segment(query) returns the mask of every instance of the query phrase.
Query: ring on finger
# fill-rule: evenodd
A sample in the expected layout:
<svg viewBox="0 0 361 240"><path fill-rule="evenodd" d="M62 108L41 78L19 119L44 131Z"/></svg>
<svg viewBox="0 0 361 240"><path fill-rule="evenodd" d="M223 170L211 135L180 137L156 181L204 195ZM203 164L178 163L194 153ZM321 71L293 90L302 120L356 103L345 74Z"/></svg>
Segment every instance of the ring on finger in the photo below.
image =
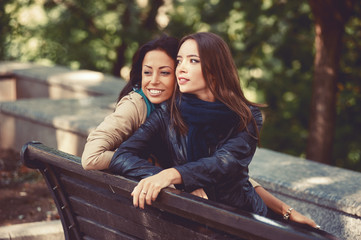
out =
<svg viewBox="0 0 361 240"><path fill-rule="evenodd" d="M147 193L147 192L143 190L141 191L145 196Z"/></svg>

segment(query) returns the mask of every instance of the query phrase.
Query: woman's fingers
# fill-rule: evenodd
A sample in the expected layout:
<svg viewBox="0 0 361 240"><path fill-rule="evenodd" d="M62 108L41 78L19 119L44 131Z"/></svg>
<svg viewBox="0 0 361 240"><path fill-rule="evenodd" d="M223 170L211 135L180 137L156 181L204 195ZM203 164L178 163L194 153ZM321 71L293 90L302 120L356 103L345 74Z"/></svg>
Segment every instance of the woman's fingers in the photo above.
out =
<svg viewBox="0 0 361 240"><path fill-rule="evenodd" d="M133 204L136 208L137 207L144 209L144 203L147 193L147 191L144 185L144 181L143 180L138 183L138 184L133 190L131 194L132 197L133 195Z"/></svg>
<svg viewBox="0 0 361 240"><path fill-rule="evenodd" d="M150 186L146 189L149 189L145 192L147 193L143 195L145 195L145 201L148 205L152 205L152 201L154 201L155 199L153 200L153 196L154 192L153 188Z"/></svg>
<svg viewBox="0 0 361 240"><path fill-rule="evenodd" d="M152 201L155 201L161 189L161 188L154 187L154 184L148 180L143 178L133 190L131 194L132 197L133 195L133 205L142 209L144 209L145 205L145 204L152 205Z"/></svg>
<svg viewBox="0 0 361 240"><path fill-rule="evenodd" d="M149 193L148 192L148 187L146 182L144 178L143 180L140 181L133 191L134 192L137 194L135 195L134 193L133 197L133 205L136 207L140 207L138 208L144 209L146 198Z"/></svg>
<svg viewBox="0 0 361 240"><path fill-rule="evenodd" d="M203 188L198 188L200 189L197 189L190 193L192 194L199 197L206 199L208 199L208 197Z"/></svg>
<svg viewBox="0 0 361 240"><path fill-rule="evenodd" d="M145 203L151 205L153 200L154 202L162 189L172 184L172 179L176 178L175 182L179 181L180 175L178 171L174 169L168 169L162 171L159 173L141 180L138 184L134 189L131 194L133 197L133 205L140 208L144 209Z"/></svg>
<svg viewBox="0 0 361 240"><path fill-rule="evenodd" d="M153 201L154 202L159 194L161 190L161 188L155 188L152 193L151 197L151 201Z"/></svg>
<svg viewBox="0 0 361 240"><path fill-rule="evenodd" d="M145 200L148 193L147 194L147 190L144 190L144 188L140 191L138 199L138 204L139 208L144 209L145 204Z"/></svg>
<svg viewBox="0 0 361 240"><path fill-rule="evenodd" d="M142 209L144 209L145 205L145 204L152 205L152 202L155 201L160 192L162 188L150 181L148 181L152 179L144 179L139 182L139 183L134 189L131 194L133 197L133 205ZM206 199L208 199L208 197L203 188L201 188L193 191L191 194Z"/></svg>
<svg viewBox="0 0 361 240"><path fill-rule="evenodd" d="M133 190L131 194L132 197L133 195L133 205L136 207L140 206L139 205L139 197L141 189L141 187L139 187L139 183Z"/></svg>
<svg viewBox="0 0 361 240"><path fill-rule="evenodd" d="M319 227L313 220L303 215L295 210L294 210L290 216L290 220L300 223L309 225L310 226L315 228Z"/></svg>

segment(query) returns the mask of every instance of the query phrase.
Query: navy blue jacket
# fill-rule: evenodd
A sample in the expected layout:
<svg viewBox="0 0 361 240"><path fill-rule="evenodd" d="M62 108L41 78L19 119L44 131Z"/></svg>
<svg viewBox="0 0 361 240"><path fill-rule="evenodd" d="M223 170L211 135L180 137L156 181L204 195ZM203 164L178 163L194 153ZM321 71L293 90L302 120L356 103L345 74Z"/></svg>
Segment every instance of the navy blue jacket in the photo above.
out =
<svg viewBox="0 0 361 240"><path fill-rule="evenodd" d="M181 186L185 192L190 192L199 188L203 188L207 194L210 200L212 200L265 216L267 212L267 208L248 180L248 167L253 157L257 146L257 142L255 129L252 123L248 124L248 130L239 131L238 126L233 127L230 131L219 137L218 145L214 146L209 146L210 153L208 157L205 157L193 162L187 162L187 151L186 146L187 136L179 135L171 126L169 110L166 104L161 104L160 108L154 111L144 124L126 141L121 144L115 153L111 161L109 168L112 172L137 180L159 173L164 168L173 167L178 170L182 177L183 184ZM262 116L258 108L254 107L250 107L259 129L262 127ZM155 166L147 160L151 153L155 155L162 168Z"/></svg>

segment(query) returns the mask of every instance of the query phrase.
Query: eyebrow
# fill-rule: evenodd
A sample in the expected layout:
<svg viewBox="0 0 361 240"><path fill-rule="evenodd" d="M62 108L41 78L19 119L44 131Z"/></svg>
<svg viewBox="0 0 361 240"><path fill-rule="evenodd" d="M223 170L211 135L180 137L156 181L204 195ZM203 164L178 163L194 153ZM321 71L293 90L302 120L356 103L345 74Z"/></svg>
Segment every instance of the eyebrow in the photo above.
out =
<svg viewBox="0 0 361 240"><path fill-rule="evenodd" d="M196 57L201 58L197 55L195 54L192 54L185 56L189 58L190 57ZM178 55L177 58L180 57L180 58L183 56Z"/></svg>
<svg viewBox="0 0 361 240"><path fill-rule="evenodd" d="M162 66L158 68L160 69L169 68L173 70L173 68L169 66ZM143 65L149 68L153 69L154 68L148 65Z"/></svg>

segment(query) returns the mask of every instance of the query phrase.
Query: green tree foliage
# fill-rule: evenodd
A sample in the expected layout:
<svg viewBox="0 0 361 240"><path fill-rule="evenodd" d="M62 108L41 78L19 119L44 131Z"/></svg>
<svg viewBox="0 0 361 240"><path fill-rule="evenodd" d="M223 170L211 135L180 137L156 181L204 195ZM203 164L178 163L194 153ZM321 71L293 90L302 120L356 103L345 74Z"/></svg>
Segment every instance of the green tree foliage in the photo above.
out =
<svg viewBox="0 0 361 240"><path fill-rule="evenodd" d="M200 31L212 31L223 37L229 44L239 70L239 74L247 96L253 101L267 103L268 107L264 109L265 123L262 132L262 147L303 157L305 157L313 74L314 52L314 26L312 14L307 1L259 0L247 1L229 0L225 1L215 0L139 0L135 1L125 0L2 0L0 4L0 59L26 61L65 65L76 69L83 68L118 75L121 69L130 64L131 58L138 46L163 32L179 38L189 33ZM361 124L360 102L361 66L361 18L360 1L356 1L353 15L346 26L338 87L337 117L333 161L336 165L361 171L361 136L355 133Z"/></svg>
<svg viewBox="0 0 361 240"><path fill-rule="evenodd" d="M129 0L86 1L82 0L40 0L34 1L26 0L16 1L12 0L0 3L4 11L4 26L11 26L7 31L7 38L1 42L11 47L1 56L6 59L16 59L24 61L41 61L47 63L54 63L75 68L86 68L119 75L120 67L129 62L138 45L154 37L154 32L158 30L154 20L158 9L164 2L157 0L149 1L147 5L141 7L133 1Z"/></svg>
<svg viewBox="0 0 361 240"><path fill-rule="evenodd" d="M361 6L360 1L356 1L353 14L346 27L343 44L344 49L341 59L341 72L338 83L338 96L337 109L336 132L333 155L333 163L338 166L360 171L361 171L361 137L358 131L361 125L361 67L361 40Z"/></svg>

